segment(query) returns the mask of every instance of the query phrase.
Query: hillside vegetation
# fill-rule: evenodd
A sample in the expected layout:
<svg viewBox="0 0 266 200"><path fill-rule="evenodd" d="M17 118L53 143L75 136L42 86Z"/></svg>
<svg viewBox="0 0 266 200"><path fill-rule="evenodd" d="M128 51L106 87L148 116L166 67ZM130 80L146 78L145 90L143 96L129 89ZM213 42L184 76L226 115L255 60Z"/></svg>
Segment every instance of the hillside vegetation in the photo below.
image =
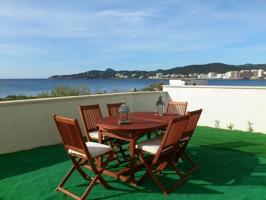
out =
<svg viewBox="0 0 266 200"><path fill-rule="evenodd" d="M56 75L49 78L52 79L95 79L104 78L102 79L116 78L116 74L118 73L131 77L134 75L133 77L137 78L142 77L142 78L146 78L150 76L155 76L157 72L158 73L171 74L181 74L185 75L197 73L199 74L204 73L202 74L207 74L208 72L225 73L229 71L236 71L245 69L249 70L254 69L262 69L266 70L266 64L255 64L235 65L231 65L220 63L209 63L211 64L197 65L190 65L182 67L177 67L169 69L163 70L164 69L160 69L153 71L145 71L131 70L133 71L122 70L116 71L110 68L107 68L107 69L103 71L99 70L93 70L81 73L68 75Z"/></svg>

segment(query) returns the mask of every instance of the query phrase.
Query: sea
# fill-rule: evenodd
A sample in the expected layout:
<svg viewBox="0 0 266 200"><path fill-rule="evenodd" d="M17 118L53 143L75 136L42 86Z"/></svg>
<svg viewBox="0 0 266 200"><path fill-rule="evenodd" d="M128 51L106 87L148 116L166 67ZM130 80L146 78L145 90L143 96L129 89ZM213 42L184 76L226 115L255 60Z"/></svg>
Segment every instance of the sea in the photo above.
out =
<svg viewBox="0 0 266 200"><path fill-rule="evenodd" d="M124 92L132 90L133 88L140 89L147 87L152 84L161 83L168 84L170 80L162 79L99 79L77 80L63 80L41 79L0 79L0 99L10 95L20 95L31 96L39 94L43 92L48 92L58 86L66 86L78 89L83 88L87 88L91 93L95 93L95 91L110 92L114 91L118 92ZM266 86L266 80L208 80L208 85L217 86Z"/></svg>

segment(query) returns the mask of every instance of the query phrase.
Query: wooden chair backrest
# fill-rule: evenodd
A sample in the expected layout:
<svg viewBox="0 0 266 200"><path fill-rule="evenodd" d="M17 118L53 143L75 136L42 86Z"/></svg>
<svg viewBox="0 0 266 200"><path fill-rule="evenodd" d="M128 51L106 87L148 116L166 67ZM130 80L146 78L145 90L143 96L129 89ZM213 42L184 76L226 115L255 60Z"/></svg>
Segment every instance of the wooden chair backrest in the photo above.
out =
<svg viewBox="0 0 266 200"><path fill-rule="evenodd" d="M188 103L186 102L179 102L169 101L167 106L167 110L166 112L170 114L178 114L184 116L186 114L187 106Z"/></svg>
<svg viewBox="0 0 266 200"><path fill-rule="evenodd" d="M81 106L79 107L81 116L82 116L84 126L87 134L92 131L97 130L96 121L102 119L102 116L100 108L98 104L96 105L89 105Z"/></svg>
<svg viewBox="0 0 266 200"><path fill-rule="evenodd" d="M65 117L56 115L54 115L54 119L57 127L62 139L64 145L67 151L68 150L70 149L76 151L84 155L88 158L90 155L86 146L82 138L82 134L78 121L75 119Z"/></svg>
<svg viewBox="0 0 266 200"><path fill-rule="evenodd" d="M107 105L109 116L118 116L119 112L118 114L119 107L123 104L121 103L115 103L111 104L107 104Z"/></svg>
<svg viewBox="0 0 266 200"><path fill-rule="evenodd" d="M183 116L181 117L175 118L170 121L168 125L165 133L162 139L162 141L159 149L157 153L153 162L157 162L163 152L168 150L177 146L185 128L188 120L188 116Z"/></svg>
<svg viewBox="0 0 266 200"><path fill-rule="evenodd" d="M181 139L187 138L187 140L191 140L190 139L192 136L197 125L197 124L202 112L202 109L200 109L198 110L192 111L187 113L187 114L189 117L188 122L186 126L183 134L182 135Z"/></svg>

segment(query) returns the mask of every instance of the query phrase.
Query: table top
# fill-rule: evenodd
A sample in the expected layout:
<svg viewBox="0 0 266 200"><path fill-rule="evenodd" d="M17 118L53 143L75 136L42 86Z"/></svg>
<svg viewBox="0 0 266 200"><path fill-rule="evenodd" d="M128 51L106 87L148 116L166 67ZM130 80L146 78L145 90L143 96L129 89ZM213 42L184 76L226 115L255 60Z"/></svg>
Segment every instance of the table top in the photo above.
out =
<svg viewBox="0 0 266 200"><path fill-rule="evenodd" d="M96 123L96 124L99 128L103 130L122 131L136 131L153 129L166 127L168 123L173 117L178 116L176 115L170 114L166 114L163 116L158 116L153 112L132 112L134 113L129 113L129 124L119 124L118 121L118 117L107 117L103 118Z"/></svg>

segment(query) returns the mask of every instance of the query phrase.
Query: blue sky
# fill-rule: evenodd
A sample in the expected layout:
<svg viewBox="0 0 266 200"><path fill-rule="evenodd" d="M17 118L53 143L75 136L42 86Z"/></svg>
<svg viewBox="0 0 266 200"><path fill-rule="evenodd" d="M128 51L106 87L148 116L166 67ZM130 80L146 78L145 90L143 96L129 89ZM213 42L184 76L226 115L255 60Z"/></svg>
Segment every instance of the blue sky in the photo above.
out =
<svg viewBox="0 0 266 200"><path fill-rule="evenodd" d="M266 0L243 0L239 1L229 0L157 0L150 1L136 0L132 1L120 0L97 0L93 1L75 0L48 0L44 1L38 0L0 0L0 78L45 78L55 74L66 74L77 73L95 69L103 70L109 67L119 70L123 69L132 70L154 70L160 68L167 68L192 64L200 64L212 62L222 62L230 64L261 63L266 63Z"/></svg>

